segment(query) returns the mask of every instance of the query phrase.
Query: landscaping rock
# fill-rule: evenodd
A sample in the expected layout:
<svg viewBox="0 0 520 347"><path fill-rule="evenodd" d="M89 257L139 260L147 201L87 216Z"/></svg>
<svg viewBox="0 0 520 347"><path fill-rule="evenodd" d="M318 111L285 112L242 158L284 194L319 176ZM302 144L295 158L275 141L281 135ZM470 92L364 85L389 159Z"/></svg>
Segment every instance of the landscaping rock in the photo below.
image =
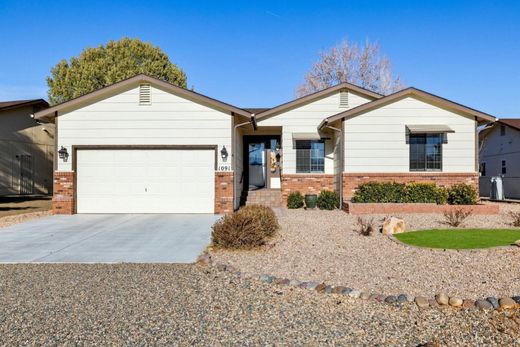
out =
<svg viewBox="0 0 520 347"><path fill-rule="evenodd" d="M333 289L334 288L330 285L327 285L325 288L324 292L327 294L331 294Z"/></svg>
<svg viewBox="0 0 520 347"><path fill-rule="evenodd" d="M480 309L485 310L492 310L493 308L493 306L489 301L480 299L475 302L475 306Z"/></svg>
<svg viewBox="0 0 520 347"><path fill-rule="evenodd" d="M362 292L360 295L360 299L364 300L368 300L370 298L371 294L368 292Z"/></svg>
<svg viewBox="0 0 520 347"><path fill-rule="evenodd" d="M260 279L260 281L267 283L272 283L274 279L274 277L266 275L261 275L259 279Z"/></svg>
<svg viewBox="0 0 520 347"><path fill-rule="evenodd" d="M429 299L428 301L431 307L434 308L439 308L442 306L434 299Z"/></svg>
<svg viewBox="0 0 520 347"><path fill-rule="evenodd" d="M306 282L305 287L306 289L311 290L315 290L318 285L320 285L316 282Z"/></svg>
<svg viewBox="0 0 520 347"><path fill-rule="evenodd" d="M520 296L513 296L512 299L518 304L520 304Z"/></svg>
<svg viewBox="0 0 520 347"><path fill-rule="evenodd" d="M449 299L449 305L455 307L461 307L463 304L463 300L461 298L453 297Z"/></svg>
<svg viewBox="0 0 520 347"><path fill-rule="evenodd" d="M449 303L449 297L445 293L441 293L436 295L435 294L435 298L436 302L440 305L448 305Z"/></svg>
<svg viewBox="0 0 520 347"><path fill-rule="evenodd" d="M516 307L516 302L511 298L507 298L501 298L499 301L500 308L506 309L510 309Z"/></svg>
<svg viewBox="0 0 520 347"><path fill-rule="evenodd" d="M383 224L382 231L383 235L394 235L392 234L402 233L406 231L405 224L404 220L399 218L393 217L392 217L385 219L385 220Z"/></svg>
<svg viewBox="0 0 520 347"><path fill-rule="evenodd" d="M467 299L463 301L462 307L465 308L470 308L475 307L475 301L470 299Z"/></svg>
<svg viewBox="0 0 520 347"><path fill-rule="evenodd" d="M316 292L320 293L324 293L326 289L327 285L325 283L321 283L319 284L314 288Z"/></svg>
<svg viewBox="0 0 520 347"><path fill-rule="evenodd" d="M427 299L424 297L423 297L420 296L415 298L415 302L418 307L424 309L429 307L429 303Z"/></svg>
<svg viewBox="0 0 520 347"><path fill-rule="evenodd" d="M520 247L520 240L517 240L513 243L518 247Z"/></svg>
<svg viewBox="0 0 520 347"><path fill-rule="evenodd" d="M335 294L342 294L343 292L346 288L347 287L341 286L336 286L332 289L332 293Z"/></svg>
<svg viewBox="0 0 520 347"><path fill-rule="evenodd" d="M408 302L413 303L415 301L415 297L412 295L406 295L407 297Z"/></svg>
<svg viewBox="0 0 520 347"><path fill-rule="evenodd" d="M378 294L371 294L368 299L374 301L376 301L376 299L378 296Z"/></svg>
<svg viewBox="0 0 520 347"><path fill-rule="evenodd" d="M361 294L360 291L356 290L352 290L348 295L353 298L359 298L360 294Z"/></svg>
<svg viewBox="0 0 520 347"><path fill-rule="evenodd" d="M499 307L499 303L497 298L493 297L487 297L486 300L492 305L494 309L498 309Z"/></svg>
<svg viewBox="0 0 520 347"><path fill-rule="evenodd" d="M216 266L216 268L220 271L225 271L227 267L226 268L226 264L220 263L219 262Z"/></svg>
<svg viewBox="0 0 520 347"><path fill-rule="evenodd" d="M384 301L387 303L395 303L397 300L398 299L394 296L390 296L386 297Z"/></svg>
<svg viewBox="0 0 520 347"><path fill-rule="evenodd" d="M408 301L407 295L405 294L400 294L397 298L397 302L402 303L404 303Z"/></svg>
<svg viewBox="0 0 520 347"><path fill-rule="evenodd" d="M301 282L297 280L290 280L289 283L290 286L300 286L301 284Z"/></svg>
<svg viewBox="0 0 520 347"><path fill-rule="evenodd" d="M342 294L344 295L348 295L352 290L352 288L347 287L343 290Z"/></svg>

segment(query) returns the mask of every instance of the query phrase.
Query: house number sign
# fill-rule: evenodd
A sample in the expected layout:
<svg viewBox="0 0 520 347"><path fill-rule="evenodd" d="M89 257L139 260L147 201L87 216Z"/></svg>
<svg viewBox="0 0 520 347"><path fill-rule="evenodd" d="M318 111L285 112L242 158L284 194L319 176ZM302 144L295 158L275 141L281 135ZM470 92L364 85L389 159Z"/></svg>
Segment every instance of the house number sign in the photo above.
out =
<svg viewBox="0 0 520 347"><path fill-rule="evenodd" d="M218 167L218 171L231 171L231 166L229 165L219 165Z"/></svg>

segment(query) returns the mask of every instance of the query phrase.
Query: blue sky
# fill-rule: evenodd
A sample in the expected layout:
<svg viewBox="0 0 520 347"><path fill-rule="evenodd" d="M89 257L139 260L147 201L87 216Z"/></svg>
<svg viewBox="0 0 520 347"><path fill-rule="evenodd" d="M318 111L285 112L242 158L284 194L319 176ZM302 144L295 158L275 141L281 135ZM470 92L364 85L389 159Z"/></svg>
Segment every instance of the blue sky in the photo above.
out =
<svg viewBox="0 0 520 347"><path fill-rule="evenodd" d="M159 46L187 73L189 86L194 86L197 91L240 107L269 107L292 99L296 87L317 57L317 53L345 39L362 42L366 39L379 42L384 53L391 59L394 69L408 86L414 86L502 118L520 117L520 1L326 1L142 1L16 1L0 0L0 100L45 97L47 88L45 80L52 66L62 59L79 54L82 49L126 36L139 38Z"/></svg>

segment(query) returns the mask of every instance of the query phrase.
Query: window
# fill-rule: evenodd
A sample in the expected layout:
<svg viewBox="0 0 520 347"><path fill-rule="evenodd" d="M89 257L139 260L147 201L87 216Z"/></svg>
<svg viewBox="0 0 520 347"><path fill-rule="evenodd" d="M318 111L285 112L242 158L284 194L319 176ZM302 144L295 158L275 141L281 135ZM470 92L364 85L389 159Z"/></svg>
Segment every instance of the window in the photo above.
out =
<svg viewBox="0 0 520 347"><path fill-rule="evenodd" d="M480 168L479 170L481 174L481 176L486 176L486 164L487 163L483 162L480 164Z"/></svg>
<svg viewBox="0 0 520 347"><path fill-rule="evenodd" d="M324 173L324 168L325 146L324 141L320 140L296 140L296 173Z"/></svg>
<svg viewBox="0 0 520 347"><path fill-rule="evenodd" d="M507 173L506 164L506 160L502 160L501 165L502 163L501 171L502 175L505 175Z"/></svg>
<svg viewBox="0 0 520 347"><path fill-rule="evenodd" d="M410 171L442 171L442 144L444 141L444 134L409 134L410 154Z"/></svg>
<svg viewBox="0 0 520 347"><path fill-rule="evenodd" d="M501 125L500 128L500 136L505 136L506 132L506 127L503 125Z"/></svg>

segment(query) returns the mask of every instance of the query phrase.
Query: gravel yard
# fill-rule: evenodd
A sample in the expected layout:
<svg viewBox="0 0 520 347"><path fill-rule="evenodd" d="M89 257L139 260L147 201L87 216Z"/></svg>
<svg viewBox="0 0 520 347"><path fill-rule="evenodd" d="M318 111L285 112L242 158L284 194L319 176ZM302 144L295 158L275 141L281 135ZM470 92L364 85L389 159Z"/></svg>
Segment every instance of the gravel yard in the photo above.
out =
<svg viewBox="0 0 520 347"><path fill-rule="evenodd" d="M474 310L420 310L412 303L400 307L353 299L338 295L324 295L286 286L275 287L253 280L240 278L208 268L191 265L150 265L122 264L116 265L37 264L33 265L0 265L0 345L249 345L389 345L416 346L421 343L436 342L440 345L511 345L519 342L518 325L513 320L520 318L518 312L486 312Z"/></svg>
<svg viewBox="0 0 520 347"><path fill-rule="evenodd" d="M213 257L218 261L230 264L242 271L254 274L266 274L305 281L324 281L328 284L349 286L359 290L390 295L403 293L431 297L437 293L444 292L451 296L474 299L490 296L498 297L520 295L520 250L515 248L479 250L433 250L410 247L399 244L378 233L370 237L360 236L355 233L357 216L349 215L341 211L331 211L279 210L279 220L282 228L270 246L257 251L212 251ZM462 226L470 228L511 228L508 210L520 211L520 204L502 204L500 216L470 216ZM443 215L429 214L399 215L406 221L408 230L445 228ZM377 228L381 226L384 215L372 215L363 218L374 218Z"/></svg>

